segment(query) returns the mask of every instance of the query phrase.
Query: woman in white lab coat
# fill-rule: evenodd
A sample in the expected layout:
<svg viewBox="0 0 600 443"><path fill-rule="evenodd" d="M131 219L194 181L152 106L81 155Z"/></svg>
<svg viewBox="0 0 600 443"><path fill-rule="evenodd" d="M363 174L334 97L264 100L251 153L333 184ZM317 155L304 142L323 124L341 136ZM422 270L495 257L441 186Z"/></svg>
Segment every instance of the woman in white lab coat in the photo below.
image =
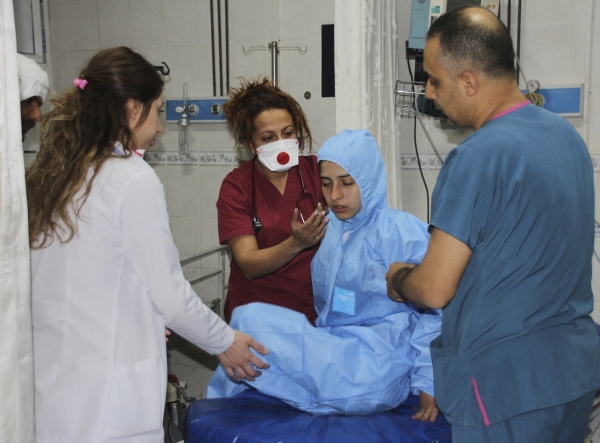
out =
<svg viewBox="0 0 600 443"><path fill-rule="evenodd" d="M54 100L54 110L44 116L40 153L26 175L32 252L32 309L33 313L36 427L37 443L93 443L98 442L163 443L162 423L167 377L165 326L170 328L208 352L217 355L233 378L253 379L258 374L250 363L261 369L265 364L250 351L249 346L264 354L267 350L248 336L233 330L201 302L183 276L170 228L163 188L153 169L140 158L162 131L158 116L163 106L163 81L155 70L143 57L126 47L103 50L92 58L71 89Z"/></svg>

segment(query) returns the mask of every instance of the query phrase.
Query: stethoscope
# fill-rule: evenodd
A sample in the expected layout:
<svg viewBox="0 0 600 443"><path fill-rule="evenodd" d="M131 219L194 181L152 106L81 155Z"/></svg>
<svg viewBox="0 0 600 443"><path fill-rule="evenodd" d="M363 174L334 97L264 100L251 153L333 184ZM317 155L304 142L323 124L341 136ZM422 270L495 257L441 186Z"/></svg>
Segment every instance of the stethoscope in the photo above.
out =
<svg viewBox="0 0 600 443"><path fill-rule="evenodd" d="M254 176L256 167L255 165L258 157L256 153L252 161L251 175L252 189L252 210L253 214L252 225L254 232L257 233L261 231L263 226L261 220L256 216L255 195L255 178ZM300 203L303 199L308 198L312 200L314 209L317 210L316 200L315 196L307 192L301 171L298 164L295 168L297 169L300 179L302 191L300 195L297 200L296 207L298 208L300 217L303 223L305 222L302 212L300 208Z"/></svg>

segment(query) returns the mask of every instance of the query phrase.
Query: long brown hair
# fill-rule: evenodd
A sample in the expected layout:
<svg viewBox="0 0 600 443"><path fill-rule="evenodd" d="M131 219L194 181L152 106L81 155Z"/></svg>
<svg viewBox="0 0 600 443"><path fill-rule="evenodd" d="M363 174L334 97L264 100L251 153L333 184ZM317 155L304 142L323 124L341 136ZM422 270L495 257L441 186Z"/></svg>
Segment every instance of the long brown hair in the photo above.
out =
<svg viewBox="0 0 600 443"><path fill-rule="evenodd" d="M56 237L63 243L70 241L77 231L77 217L91 190L94 179L107 160L114 155L114 144L121 141L127 157L135 147L127 111L127 102L130 98L143 104L142 115L138 126L146 120L152 104L161 95L164 83L152 65L139 54L126 47L119 47L101 51L93 57L78 77L88 82L83 89L75 86L51 100L55 108L43 117L40 150L35 161L26 173L26 182L28 201L30 244L33 249L47 247ZM77 195L83 189L83 194Z"/></svg>
<svg viewBox="0 0 600 443"><path fill-rule="evenodd" d="M241 85L239 89L232 88L228 100L223 106L223 111L234 132L235 146L239 155L242 148L248 149L255 129L254 121L258 115L264 111L274 109L286 109L292 118L295 129L301 141L308 140L309 150L312 146L312 138L306 117L299 104L293 97L275 86L266 78L255 80L241 80Z"/></svg>

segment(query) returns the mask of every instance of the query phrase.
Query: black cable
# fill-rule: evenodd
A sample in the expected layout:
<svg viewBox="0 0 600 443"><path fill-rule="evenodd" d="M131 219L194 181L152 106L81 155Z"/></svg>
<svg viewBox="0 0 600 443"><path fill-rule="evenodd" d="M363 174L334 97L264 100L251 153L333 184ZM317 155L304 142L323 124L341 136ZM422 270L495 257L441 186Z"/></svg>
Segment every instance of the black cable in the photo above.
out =
<svg viewBox="0 0 600 443"><path fill-rule="evenodd" d="M214 19L213 0L210 0L210 6L211 28L211 44L212 66L213 92L213 96L217 96L216 90L216 86L215 55L214 29Z"/></svg>
<svg viewBox="0 0 600 443"><path fill-rule="evenodd" d="M414 141L415 151L419 168L420 174L426 191L427 213L427 222L429 225L430 219L430 215L429 192L422 168L419 156L416 133L417 127L417 118L416 113L414 116ZM415 93L415 89L413 75L409 59L407 58L408 69L411 81L413 95L414 99L415 113L418 111L417 94Z"/></svg>

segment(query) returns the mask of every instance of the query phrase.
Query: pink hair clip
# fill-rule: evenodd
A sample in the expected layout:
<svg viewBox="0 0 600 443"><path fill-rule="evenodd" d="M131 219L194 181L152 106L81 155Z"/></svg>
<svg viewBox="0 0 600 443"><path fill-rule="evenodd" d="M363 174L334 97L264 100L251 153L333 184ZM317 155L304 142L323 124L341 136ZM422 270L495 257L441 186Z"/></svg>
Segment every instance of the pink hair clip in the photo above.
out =
<svg viewBox="0 0 600 443"><path fill-rule="evenodd" d="M82 90L85 88L88 82L87 80L77 78L73 80L73 83Z"/></svg>

